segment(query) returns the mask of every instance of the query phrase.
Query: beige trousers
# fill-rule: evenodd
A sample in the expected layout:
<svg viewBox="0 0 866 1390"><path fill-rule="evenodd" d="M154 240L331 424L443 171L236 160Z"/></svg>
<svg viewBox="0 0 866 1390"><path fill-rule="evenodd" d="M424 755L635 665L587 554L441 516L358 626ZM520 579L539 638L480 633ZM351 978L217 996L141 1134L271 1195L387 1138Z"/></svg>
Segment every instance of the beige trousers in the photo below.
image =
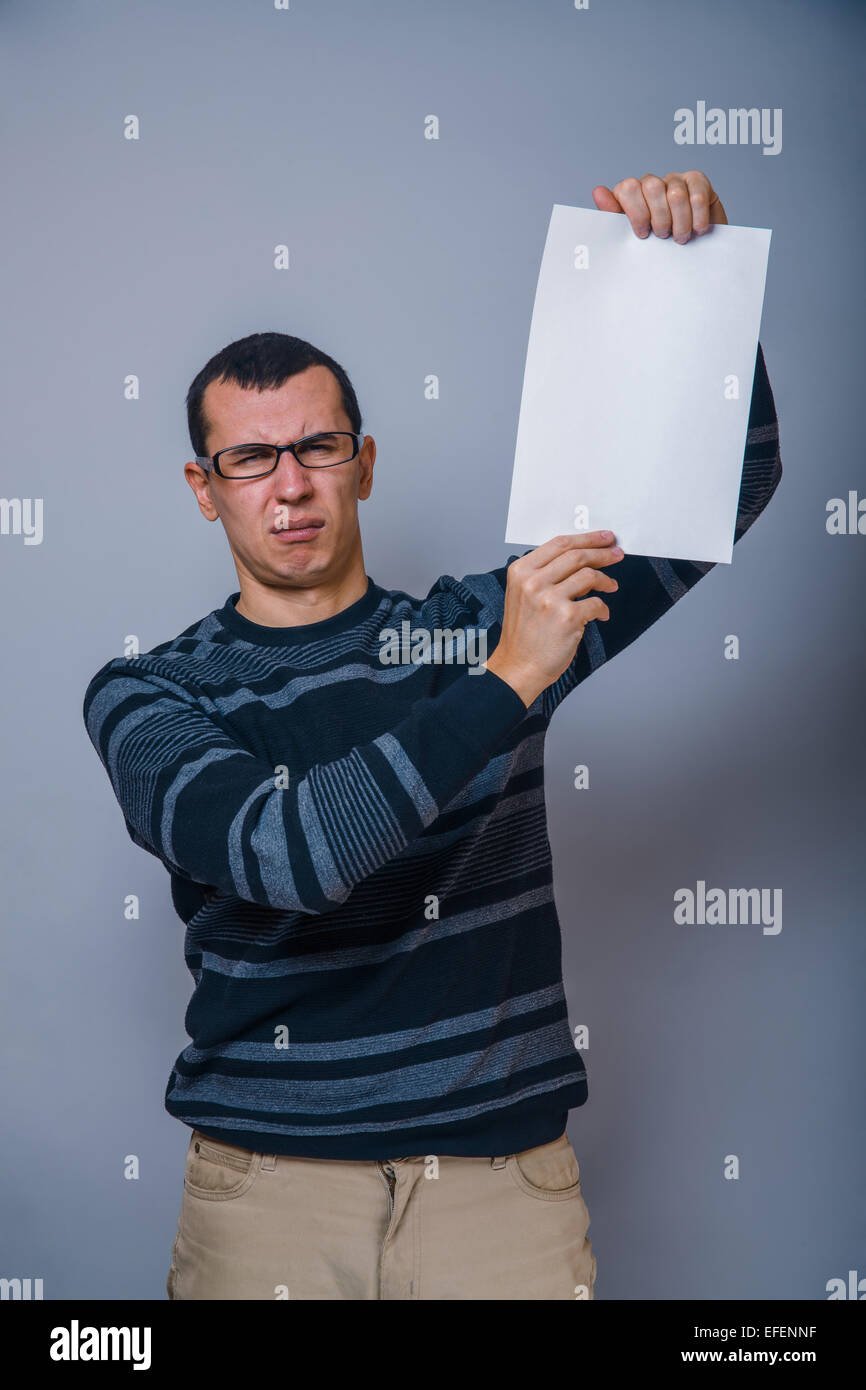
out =
<svg viewBox="0 0 866 1390"><path fill-rule="evenodd" d="M581 1190L578 1161L566 1133L550 1143L502 1157L412 1156L376 1161L302 1158L252 1152L192 1131L187 1155L182 1203L166 1286L170 1300L484 1300L593 1299L597 1263L587 1234L590 1218Z"/></svg>

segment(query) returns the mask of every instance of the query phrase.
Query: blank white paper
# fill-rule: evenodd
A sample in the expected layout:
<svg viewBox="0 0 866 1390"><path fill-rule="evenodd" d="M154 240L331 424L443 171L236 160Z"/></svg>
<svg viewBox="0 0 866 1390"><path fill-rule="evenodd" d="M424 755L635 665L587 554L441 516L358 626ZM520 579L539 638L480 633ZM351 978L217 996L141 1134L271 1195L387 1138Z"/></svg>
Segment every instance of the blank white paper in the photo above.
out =
<svg viewBox="0 0 866 1390"><path fill-rule="evenodd" d="M610 528L626 553L730 564L771 236L770 229L720 225L682 245L655 235L638 239L625 215L556 204L552 209L531 319L505 541L534 547L559 534Z"/></svg>

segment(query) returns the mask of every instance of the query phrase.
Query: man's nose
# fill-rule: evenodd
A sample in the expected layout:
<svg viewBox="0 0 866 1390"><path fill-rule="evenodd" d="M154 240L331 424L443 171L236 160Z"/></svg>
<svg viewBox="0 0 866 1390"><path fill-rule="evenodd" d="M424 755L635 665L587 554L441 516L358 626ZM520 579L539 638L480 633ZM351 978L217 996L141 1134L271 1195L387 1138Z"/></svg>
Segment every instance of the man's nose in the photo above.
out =
<svg viewBox="0 0 866 1390"><path fill-rule="evenodd" d="M285 494L292 497L312 491L311 469L303 468L290 451L286 450L280 455L273 477L274 488L278 496Z"/></svg>

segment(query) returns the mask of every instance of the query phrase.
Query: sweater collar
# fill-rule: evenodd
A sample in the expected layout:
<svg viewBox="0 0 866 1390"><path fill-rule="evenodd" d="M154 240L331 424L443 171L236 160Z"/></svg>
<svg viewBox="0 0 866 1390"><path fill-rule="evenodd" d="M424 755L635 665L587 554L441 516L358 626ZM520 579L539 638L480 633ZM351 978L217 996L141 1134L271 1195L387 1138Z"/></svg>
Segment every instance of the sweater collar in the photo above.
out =
<svg viewBox="0 0 866 1390"><path fill-rule="evenodd" d="M235 606L241 591L233 592L216 614L221 624L233 634L251 643L269 646L293 646L326 639L353 629L372 614L385 596L385 592L368 575L368 586L364 596L330 617L307 625L269 626L255 623L239 613Z"/></svg>

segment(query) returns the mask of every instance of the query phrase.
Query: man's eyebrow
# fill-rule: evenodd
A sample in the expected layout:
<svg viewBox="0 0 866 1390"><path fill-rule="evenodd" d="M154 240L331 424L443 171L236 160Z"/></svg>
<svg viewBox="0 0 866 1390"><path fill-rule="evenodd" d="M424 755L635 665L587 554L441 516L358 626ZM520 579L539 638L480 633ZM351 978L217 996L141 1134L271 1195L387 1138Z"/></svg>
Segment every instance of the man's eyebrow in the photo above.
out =
<svg viewBox="0 0 866 1390"><path fill-rule="evenodd" d="M344 431L340 425L333 425L322 427L312 429L305 425L302 430L302 433L295 438L292 442L296 442L297 439L305 438L313 434L326 433L349 432L351 431ZM241 443L225 447L243 447L247 445L258 444L272 446L272 442L260 438L256 439L248 438Z"/></svg>

